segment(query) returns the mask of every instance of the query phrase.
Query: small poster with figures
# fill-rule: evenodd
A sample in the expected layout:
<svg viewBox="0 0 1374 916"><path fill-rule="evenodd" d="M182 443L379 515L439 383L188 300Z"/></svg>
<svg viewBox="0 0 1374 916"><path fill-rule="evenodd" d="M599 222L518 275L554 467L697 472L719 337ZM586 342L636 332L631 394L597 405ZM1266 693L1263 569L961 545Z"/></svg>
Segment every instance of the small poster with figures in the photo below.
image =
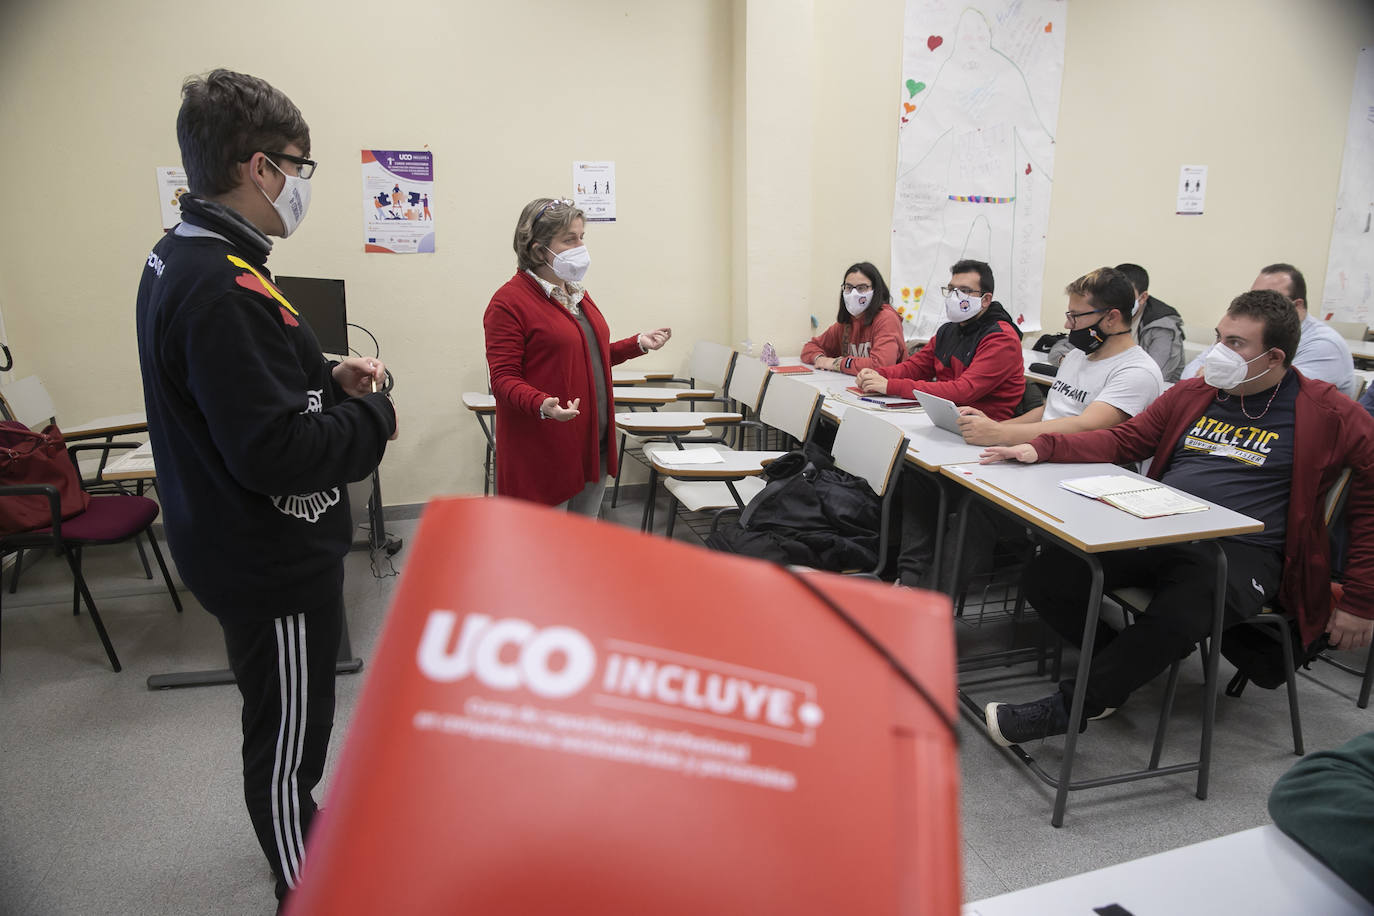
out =
<svg viewBox="0 0 1374 916"><path fill-rule="evenodd" d="M574 161L573 166L573 199L577 207L585 213L587 222L616 222L615 173L615 163L611 161Z"/></svg>
<svg viewBox="0 0 1374 916"><path fill-rule="evenodd" d="M435 249L434 218L434 165L432 152L363 149L361 153L362 163L364 250L369 253L433 253Z"/></svg>
<svg viewBox="0 0 1374 916"><path fill-rule="evenodd" d="M188 184L185 170L180 167L156 167L157 188L163 230L169 230L175 227L181 220L180 208L179 204L181 196L188 192Z"/></svg>

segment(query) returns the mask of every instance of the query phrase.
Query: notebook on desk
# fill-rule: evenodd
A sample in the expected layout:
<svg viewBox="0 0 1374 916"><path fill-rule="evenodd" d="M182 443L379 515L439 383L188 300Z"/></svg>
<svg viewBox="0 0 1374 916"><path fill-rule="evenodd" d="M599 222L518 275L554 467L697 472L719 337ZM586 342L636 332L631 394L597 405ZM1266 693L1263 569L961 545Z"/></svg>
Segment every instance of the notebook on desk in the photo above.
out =
<svg viewBox="0 0 1374 916"><path fill-rule="evenodd" d="M794 365L782 365L769 367L771 372L778 374L808 374L813 372L812 367L802 364L796 364Z"/></svg>

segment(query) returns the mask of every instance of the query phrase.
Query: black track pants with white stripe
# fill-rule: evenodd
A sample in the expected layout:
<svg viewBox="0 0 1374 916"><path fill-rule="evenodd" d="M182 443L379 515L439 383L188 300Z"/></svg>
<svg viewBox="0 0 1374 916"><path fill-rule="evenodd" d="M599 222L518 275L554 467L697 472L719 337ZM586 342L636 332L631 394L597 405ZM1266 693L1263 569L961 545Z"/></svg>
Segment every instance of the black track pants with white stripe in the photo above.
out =
<svg viewBox="0 0 1374 916"><path fill-rule="evenodd" d="M277 897L296 885L304 859L305 839L317 807L311 793L321 778L333 722L335 703L335 665L341 633L342 595L337 595L322 607L264 621L238 622L221 619L229 661L242 696L243 759L245 800L257 837L277 878Z"/></svg>

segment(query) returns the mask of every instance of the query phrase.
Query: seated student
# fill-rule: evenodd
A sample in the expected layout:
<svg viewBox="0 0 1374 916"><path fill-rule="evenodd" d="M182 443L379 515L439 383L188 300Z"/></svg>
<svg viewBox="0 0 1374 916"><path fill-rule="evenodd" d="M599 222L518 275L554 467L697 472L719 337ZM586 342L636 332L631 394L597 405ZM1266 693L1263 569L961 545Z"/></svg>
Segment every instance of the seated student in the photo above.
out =
<svg viewBox="0 0 1374 916"><path fill-rule="evenodd" d="M1338 332L1309 314L1307 307L1305 278L1297 268L1285 263L1276 263L1263 268L1252 285L1251 290L1269 289L1280 292L1291 300L1296 309L1301 327L1301 337L1292 362L1306 377L1326 381L1334 385L1344 394L1353 398L1355 387L1353 359L1349 346ZM1200 374L1204 354L1200 354L1184 370L1183 377L1190 378Z"/></svg>
<svg viewBox="0 0 1374 916"><path fill-rule="evenodd" d="M1226 613L1230 622L1252 616L1276 598L1298 620L1303 644L1311 644L1325 630L1333 645L1345 650L1367 645L1374 627L1374 419L1332 387L1289 369L1301 329L1290 300L1273 290L1259 290L1238 295L1218 324L1218 343L1207 352L1203 379L1185 380L1166 392L1141 414L1113 428L1072 434L1045 434L1027 444L987 449L984 461L1121 462L1153 457L1149 476L1264 522L1263 532L1222 539L1228 563ZM1186 656L1210 628L1215 588L1215 553L1205 544L1177 544L1101 555L1105 589L1137 584L1155 589L1149 608L1119 633L1100 623L1095 638L1083 722L1107 715L1176 660ZM1082 637L1091 577L1082 559L1047 546L1029 573L1025 594L1045 622L1076 645ZM1008 746L1066 732L1074 684L1068 679L1050 696L1025 704L990 703L986 708L986 726L995 741ZM1341 607L1332 608L1330 547L1320 507L1326 491L1344 466L1354 471L1347 507L1350 544L1345 566L1346 588Z"/></svg>
<svg viewBox="0 0 1374 916"><path fill-rule="evenodd" d="M1011 445L1028 442L1043 433L1080 431L1111 427L1141 412L1161 394L1164 388L1159 367L1132 338L1129 316L1136 301L1132 283L1119 270L1103 267L1077 279L1067 287L1068 301L1065 324L1071 348L1043 405L1006 421L993 421L976 408L961 407L960 428L967 442L978 445ZM1022 538L1020 526L1010 526L1000 514L974 504L966 510L967 529L959 580L991 570L994 549L1000 536L1011 539ZM952 557L947 551L948 568L942 570L941 582L954 584Z"/></svg>
<svg viewBox="0 0 1374 916"><path fill-rule="evenodd" d="M1368 900L1374 904L1374 800L1374 732L1368 732L1333 750L1311 753L1298 762L1278 780L1269 797L1268 806L1271 817L1279 828L1298 842Z"/></svg>
<svg viewBox="0 0 1374 916"><path fill-rule="evenodd" d="M933 341L900 364L882 369L865 369L859 372L856 384L866 392L911 397L915 391L927 392L960 405L971 405L995 421L1010 418L1025 396L1025 379L1019 331L1001 304L992 300L994 280L990 265L976 260L961 260L952 266L950 284L942 290L948 321L939 328ZM900 486L901 544L897 567L901 584L913 587L928 587L933 573L934 547L938 525L939 484L926 475L903 473Z"/></svg>
<svg viewBox="0 0 1374 916"><path fill-rule="evenodd" d="M867 393L912 397L915 391L927 392L960 405L975 406L996 420L1009 418L1024 398L1025 383L1020 331L1002 305L992 299L994 281L990 265L976 260L961 260L952 266L950 284L942 289L948 321L939 328L933 341L897 365L859 371L856 385Z"/></svg>
<svg viewBox="0 0 1374 916"><path fill-rule="evenodd" d="M1099 429L1115 425L1141 412L1164 391L1160 369L1146 351L1133 340L1129 316L1136 301L1133 284L1118 270L1104 267L1082 276L1066 287L1068 302L1065 325L1072 348L1061 367L1044 405L1012 419L995 422L974 407L961 407L960 428L967 442L978 445L1011 445L1029 442L1042 433Z"/></svg>
<svg viewBox="0 0 1374 916"><path fill-rule="evenodd" d="M806 343L801 352L801 361L821 369L829 369L853 375L866 368L875 368L893 365L903 358L906 351L901 318L890 304L890 293L878 269L870 262L859 262L846 271L841 289L836 320L825 332Z"/></svg>
<svg viewBox="0 0 1374 916"><path fill-rule="evenodd" d="M1133 306L1131 321L1132 336L1159 366L1165 382L1173 383L1179 380L1184 366L1184 336L1182 319L1177 310L1149 294L1149 275L1144 268L1132 263L1117 264L1116 269L1124 274L1134 287L1137 301ZM1046 361L1057 366L1074 347L1065 339L1052 346Z"/></svg>
<svg viewBox="0 0 1374 916"><path fill-rule="evenodd" d="M1172 383L1179 380L1185 362L1183 346L1184 339L1183 322L1179 311L1149 294L1149 274L1143 267L1132 263L1122 263L1116 267L1132 284L1136 292L1137 302L1132 318L1132 334L1138 344L1159 366L1164 381Z"/></svg>

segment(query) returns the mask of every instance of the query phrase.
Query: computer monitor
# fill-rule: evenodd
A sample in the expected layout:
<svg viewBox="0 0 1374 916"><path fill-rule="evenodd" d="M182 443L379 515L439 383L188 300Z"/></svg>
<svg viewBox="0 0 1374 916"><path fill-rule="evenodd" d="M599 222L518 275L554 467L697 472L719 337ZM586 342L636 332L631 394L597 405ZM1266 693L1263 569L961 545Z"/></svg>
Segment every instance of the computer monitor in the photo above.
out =
<svg viewBox="0 0 1374 916"><path fill-rule="evenodd" d="M344 280L338 279L279 276L273 280L282 293L306 320L316 335L322 352L341 355L349 354Z"/></svg>

